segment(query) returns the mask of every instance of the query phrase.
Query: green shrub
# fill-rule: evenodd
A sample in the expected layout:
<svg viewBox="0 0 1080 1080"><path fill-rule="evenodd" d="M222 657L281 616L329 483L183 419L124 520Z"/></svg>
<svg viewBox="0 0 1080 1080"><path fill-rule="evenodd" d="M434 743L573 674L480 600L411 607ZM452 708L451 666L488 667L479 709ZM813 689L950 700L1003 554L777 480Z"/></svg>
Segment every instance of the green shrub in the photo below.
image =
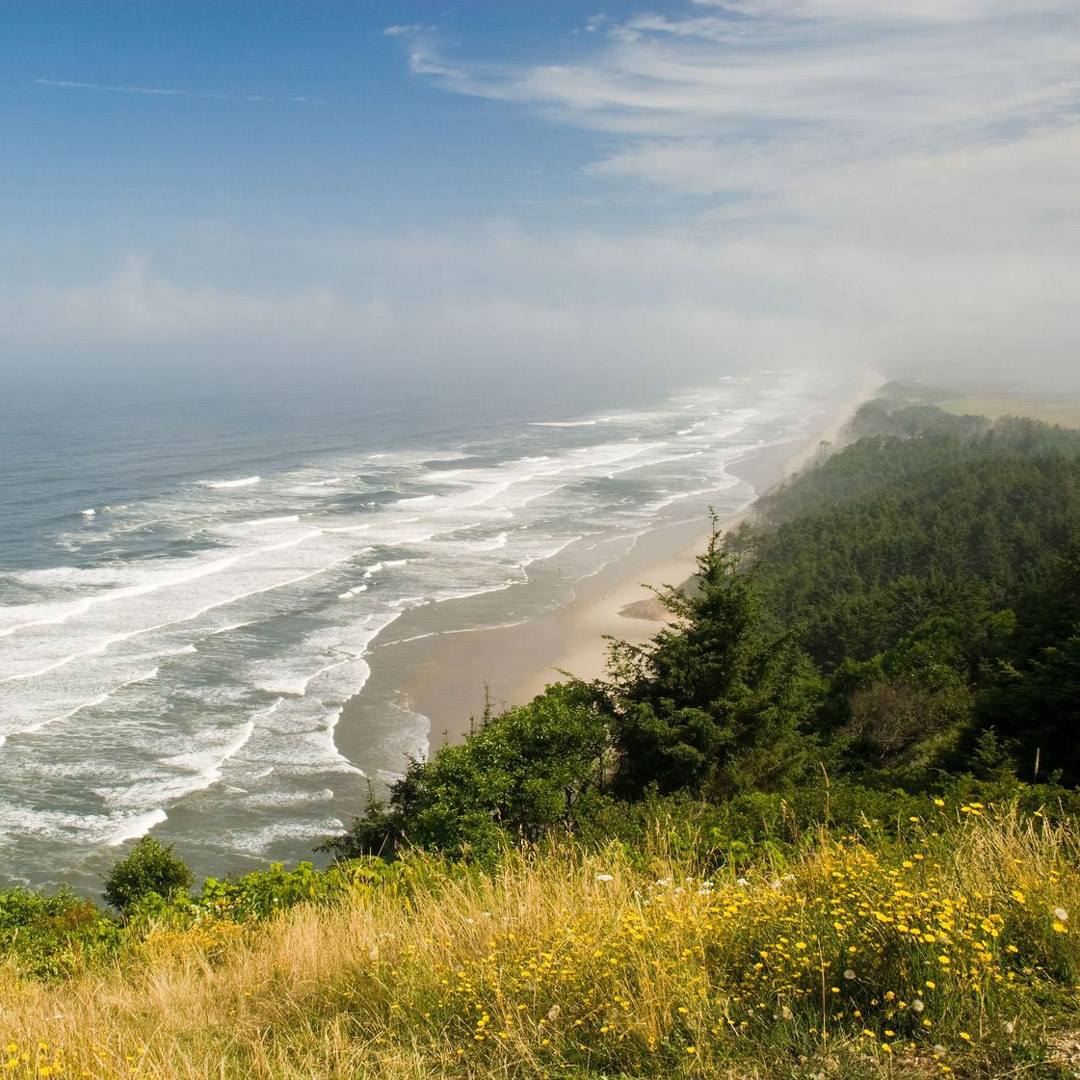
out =
<svg viewBox="0 0 1080 1080"><path fill-rule="evenodd" d="M389 802L370 801L365 817L356 820L347 834L327 841L321 848L341 860L370 855L392 859L410 845L487 864L494 864L510 844L519 841L534 843L550 834L571 832L605 799L605 757L609 739L604 718L593 705L593 692L581 682L555 683L529 703L487 718L462 744L443 746L429 762L413 761L402 778L392 787Z"/></svg>
<svg viewBox="0 0 1080 1080"><path fill-rule="evenodd" d="M16 887L0 891L0 957L11 958L20 973L37 978L63 978L71 975L95 961L115 958L122 942L123 932L116 919L105 914L90 901L80 897L64 886L52 895Z"/></svg>
<svg viewBox="0 0 1080 1080"><path fill-rule="evenodd" d="M104 878L105 886L103 896L107 903L123 913L135 902L152 893L169 900L179 892L186 892L192 881L191 871L183 860L173 853L172 845L164 846L154 837L147 835L142 838L128 855L115 864Z"/></svg>

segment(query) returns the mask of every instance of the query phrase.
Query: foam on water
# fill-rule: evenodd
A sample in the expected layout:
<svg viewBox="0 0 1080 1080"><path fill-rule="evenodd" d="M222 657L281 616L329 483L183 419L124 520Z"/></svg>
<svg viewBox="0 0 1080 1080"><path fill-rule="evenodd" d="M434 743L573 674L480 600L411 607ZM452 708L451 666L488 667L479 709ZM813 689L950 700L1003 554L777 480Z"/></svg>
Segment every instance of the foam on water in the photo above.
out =
<svg viewBox="0 0 1080 1080"><path fill-rule="evenodd" d="M748 503L754 491L724 469L754 448L797 437L810 422L803 389L786 375L725 382L720 388L679 395L643 410L553 419L415 445L326 454L276 470L262 459L259 474L233 479L179 479L155 495L115 493L95 501L110 508L52 537L58 564L3 574L0 589L0 858L39 859L39 876L75 865L98 849L166 824L170 838L211 836L227 869L229 850L281 857L302 855L296 840L324 834L359 805L358 777L394 774L390 763L424 749L425 719L387 702L384 725L370 735L370 760L342 758L334 739L345 702L369 684L371 649L407 610L437 629L453 625L441 611L455 601L492 595L488 623L511 625L548 604L530 567L547 567L542 580L571 582L596 571L648 529L690 518L703 521L709 502L723 513ZM235 827L236 816L251 814L251 827Z"/></svg>
<svg viewBox="0 0 1080 1080"><path fill-rule="evenodd" d="M217 481L205 480L198 482L203 486L213 489L229 489L247 487L252 486L261 482L261 476L252 476L249 477L231 480L219 480Z"/></svg>
<svg viewBox="0 0 1080 1080"><path fill-rule="evenodd" d="M244 523L249 526L256 527L265 527L278 524L297 522L300 520L299 515L284 515L277 517L271 517L251 520Z"/></svg>
<svg viewBox="0 0 1080 1080"><path fill-rule="evenodd" d="M537 421L531 422L530 426L539 427L568 428L593 426L608 418L596 418L593 419L577 421Z"/></svg>
<svg viewBox="0 0 1080 1080"><path fill-rule="evenodd" d="M123 825L109 836L104 842L106 846L111 847L119 846L130 840L136 839L146 834L156 826L166 821L169 817L163 810L157 808L144 814L135 815L125 821Z"/></svg>

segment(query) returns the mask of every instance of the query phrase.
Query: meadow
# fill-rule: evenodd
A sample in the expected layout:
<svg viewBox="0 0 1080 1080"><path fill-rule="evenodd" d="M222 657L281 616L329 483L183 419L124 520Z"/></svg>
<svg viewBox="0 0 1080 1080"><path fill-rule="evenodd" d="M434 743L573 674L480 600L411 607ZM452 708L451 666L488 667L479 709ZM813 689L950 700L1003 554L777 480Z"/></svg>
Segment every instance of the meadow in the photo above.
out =
<svg viewBox="0 0 1080 1080"><path fill-rule="evenodd" d="M819 834L796 849L709 871L669 851L663 821L644 852L615 845L591 852L571 841L508 851L495 873L414 853L391 866L367 859L329 871L274 872L211 887L193 901L156 905L130 919L109 956L81 946L73 927L69 970L53 975L9 956L0 972L2 1071L13 1078L64 1076L101 1078L312 1077L735 1077L1070 1075L1063 1061L1080 1020L1076 989L1080 960L1080 829L1073 821L973 802L946 806L940 798L898 825L893 838Z"/></svg>

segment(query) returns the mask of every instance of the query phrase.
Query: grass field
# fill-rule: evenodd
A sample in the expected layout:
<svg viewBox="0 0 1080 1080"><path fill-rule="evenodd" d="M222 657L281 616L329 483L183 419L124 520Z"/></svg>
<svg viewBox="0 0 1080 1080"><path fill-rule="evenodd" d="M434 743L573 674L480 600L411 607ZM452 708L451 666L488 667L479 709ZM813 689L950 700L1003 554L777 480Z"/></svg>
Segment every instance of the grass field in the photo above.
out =
<svg viewBox="0 0 1080 1080"><path fill-rule="evenodd" d="M1005 416L1023 416L1066 427L1080 427L1080 402L1072 401L1059 402L1006 395L991 395L985 396L971 395L934 401L940 408L955 415L980 415L995 419Z"/></svg>
<svg viewBox="0 0 1080 1080"><path fill-rule="evenodd" d="M656 1078L733 1077L1074 1076L1055 1060L1068 1052L1076 1026L1080 942L1070 912L1080 912L1080 828L975 804L936 808L934 820L910 820L898 841L820 840L784 864L770 860L708 879L665 856L661 829L652 855L566 850L509 855L499 874L451 875L417 857L401 887L359 890L326 908L301 906L277 917L243 924L211 919L152 927L118 962L53 981L28 978L9 963L0 970L0 1074L13 1077L289 1078L580 1077Z"/></svg>

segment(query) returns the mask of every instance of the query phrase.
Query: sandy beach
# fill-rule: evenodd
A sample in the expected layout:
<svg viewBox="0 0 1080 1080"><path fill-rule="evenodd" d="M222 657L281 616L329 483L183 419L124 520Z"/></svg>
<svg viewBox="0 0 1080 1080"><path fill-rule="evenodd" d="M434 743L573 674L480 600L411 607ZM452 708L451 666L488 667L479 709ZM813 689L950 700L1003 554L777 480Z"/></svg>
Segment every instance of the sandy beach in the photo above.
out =
<svg viewBox="0 0 1080 1080"><path fill-rule="evenodd" d="M429 717L432 747L461 738L484 710L486 694L496 710L528 701L565 672L588 680L602 675L609 647L605 635L639 643L649 640L663 624L664 610L648 587L684 584L696 570L696 556L704 549L710 527L704 506L700 520L654 530L642 535L627 554L574 584L572 601L550 614L511 626L444 634L396 646L395 669L409 671L400 705ZM835 443L854 410L880 387L880 379L864 381L856 394L842 404L812 438L762 448L727 469L762 494L803 467L817 453L821 442ZM721 526L728 529L753 512L753 505L722 521ZM348 732L351 712L347 705L338 731Z"/></svg>

